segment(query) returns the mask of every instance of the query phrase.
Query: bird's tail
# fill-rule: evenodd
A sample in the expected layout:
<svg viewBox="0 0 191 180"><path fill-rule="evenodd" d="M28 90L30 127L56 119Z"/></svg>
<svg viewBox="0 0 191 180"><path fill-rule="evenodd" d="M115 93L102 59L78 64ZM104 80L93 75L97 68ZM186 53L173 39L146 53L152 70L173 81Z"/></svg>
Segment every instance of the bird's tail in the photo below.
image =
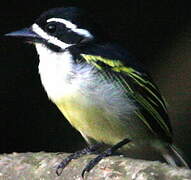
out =
<svg viewBox="0 0 191 180"><path fill-rule="evenodd" d="M186 159L181 151L182 150L179 150L176 146L172 144L169 144L165 146L165 150L163 150L162 154L164 158L170 165L174 166L178 166L185 167L189 169L190 169L187 159Z"/></svg>

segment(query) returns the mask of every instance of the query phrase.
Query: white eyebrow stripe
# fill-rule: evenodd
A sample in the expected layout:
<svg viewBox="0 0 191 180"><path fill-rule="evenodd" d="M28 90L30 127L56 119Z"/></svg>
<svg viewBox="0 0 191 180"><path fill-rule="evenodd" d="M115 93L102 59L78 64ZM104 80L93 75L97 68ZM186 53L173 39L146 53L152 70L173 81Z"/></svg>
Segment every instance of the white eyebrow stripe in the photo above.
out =
<svg viewBox="0 0 191 180"><path fill-rule="evenodd" d="M76 29L72 29L72 31L77 33L78 34L88 38L93 39L93 35L87 30L78 28Z"/></svg>
<svg viewBox="0 0 191 180"><path fill-rule="evenodd" d="M51 18L46 21L48 22L58 22L64 24L67 28L71 29L75 29L78 27L76 25L67 20L60 18Z"/></svg>
<svg viewBox="0 0 191 180"><path fill-rule="evenodd" d="M63 49L64 49L68 47L74 45L72 44L68 44L61 41L55 37L49 35L38 26L40 25L37 25L36 23L32 25L32 30L40 36L45 39L49 42Z"/></svg>
<svg viewBox="0 0 191 180"><path fill-rule="evenodd" d="M93 39L93 35L87 30L79 28L76 27L78 26L74 24L67 20L60 18L51 18L46 21L48 22L58 22L64 24L67 28L72 30L72 31L77 33L78 34L88 38Z"/></svg>

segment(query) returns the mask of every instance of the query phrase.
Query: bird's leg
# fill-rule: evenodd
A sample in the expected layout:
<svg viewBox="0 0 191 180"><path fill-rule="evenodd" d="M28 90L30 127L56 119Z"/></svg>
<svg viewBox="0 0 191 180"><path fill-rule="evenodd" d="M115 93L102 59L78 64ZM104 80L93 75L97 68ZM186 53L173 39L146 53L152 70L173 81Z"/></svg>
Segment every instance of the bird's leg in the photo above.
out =
<svg viewBox="0 0 191 180"><path fill-rule="evenodd" d="M110 148L106 149L103 153L101 153L95 158L90 161L83 170L82 173L82 178L84 178L85 173L90 171L95 165L99 163L99 161L100 161L104 158L108 156L109 156L113 155L115 151L122 147L124 145L130 142L130 140L129 139L125 139L121 141Z"/></svg>
<svg viewBox="0 0 191 180"><path fill-rule="evenodd" d="M96 144L95 144L85 148L70 155L64 159L62 161L58 166L56 170L56 174L59 176L60 176L64 168L69 164L71 160L80 158L82 156L88 154L95 153L96 151L102 144L98 144L100 143Z"/></svg>

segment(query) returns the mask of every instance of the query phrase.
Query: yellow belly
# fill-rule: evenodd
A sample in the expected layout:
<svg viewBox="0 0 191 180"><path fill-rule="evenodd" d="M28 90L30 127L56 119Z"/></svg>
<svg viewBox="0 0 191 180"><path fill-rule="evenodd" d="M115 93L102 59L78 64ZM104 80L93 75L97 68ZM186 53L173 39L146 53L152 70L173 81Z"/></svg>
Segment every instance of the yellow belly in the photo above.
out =
<svg viewBox="0 0 191 180"><path fill-rule="evenodd" d="M110 115L113 113L108 114L108 113L103 110L105 109L95 104L90 102L90 99L82 95L77 95L79 96L74 95L76 96L72 96L65 98L63 98L60 102L56 104L60 110L71 124L73 126L84 135L93 139L99 142L103 142L107 144L114 144L120 141L125 138L127 138L127 133L124 125L120 123Z"/></svg>

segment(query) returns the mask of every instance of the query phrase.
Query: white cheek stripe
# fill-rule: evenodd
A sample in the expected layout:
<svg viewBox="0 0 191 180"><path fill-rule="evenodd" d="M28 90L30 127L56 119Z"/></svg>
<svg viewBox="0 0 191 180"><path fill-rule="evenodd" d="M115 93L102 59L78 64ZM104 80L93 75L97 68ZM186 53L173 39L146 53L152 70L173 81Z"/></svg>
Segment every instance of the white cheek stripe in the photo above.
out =
<svg viewBox="0 0 191 180"><path fill-rule="evenodd" d="M45 39L49 42L55 45L56 45L61 48L64 49L68 47L74 45L72 44L67 44L59 40L55 37L49 35L44 31L36 24L33 24L32 26L32 30L44 39Z"/></svg>
<svg viewBox="0 0 191 180"><path fill-rule="evenodd" d="M93 35L88 31L84 29L77 28L77 26L71 22L67 20L60 18L51 18L46 21L48 22L58 22L64 24L67 28L72 30L72 31L77 33L78 34L88 38L93 39Z"/></svg>

